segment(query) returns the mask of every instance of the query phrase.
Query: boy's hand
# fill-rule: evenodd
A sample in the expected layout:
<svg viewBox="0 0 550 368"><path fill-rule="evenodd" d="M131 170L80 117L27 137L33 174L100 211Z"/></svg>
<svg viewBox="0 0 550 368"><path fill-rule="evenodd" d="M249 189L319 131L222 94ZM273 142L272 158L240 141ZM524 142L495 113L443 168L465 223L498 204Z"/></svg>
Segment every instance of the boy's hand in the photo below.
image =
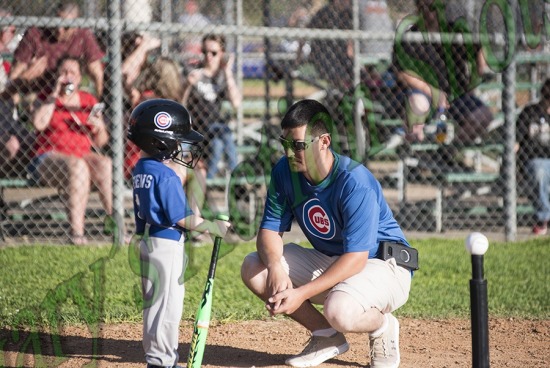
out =
<svg viewBox="0 0 550 368"><path fill-rule="evenodd" d="M213 235L218 236L223 238L227 232L231 225L228 221L219 220L215 220L214 222L213 220L213 229L211 232Z"/></svg>

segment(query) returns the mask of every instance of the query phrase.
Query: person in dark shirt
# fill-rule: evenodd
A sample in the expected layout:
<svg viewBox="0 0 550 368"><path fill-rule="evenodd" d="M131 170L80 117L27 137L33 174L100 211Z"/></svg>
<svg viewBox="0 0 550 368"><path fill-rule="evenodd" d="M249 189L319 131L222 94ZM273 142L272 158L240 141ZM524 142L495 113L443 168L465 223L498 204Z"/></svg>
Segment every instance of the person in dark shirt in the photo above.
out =
<svg viewBox="0 0 550 368"><path fill-rule="evenodd" d="M466 41L470 32L464 24L444 22L445 3L438 0L416 0L419 16L417 20L404 30L398 30L394 47L393 63L399 80L403 83L407 90L407 126L410 130L412 139L420 141L424 140L423 125L437 112L447 111L451 118L456 124L456 139L460 142L473 142L482 137L493 118L492 113L484 103L471 92L481 81L481 76L488 68L479 43L458 43L441 42L432 39L431 33L456 33L464 35ZM419 42L406 39L407 35L413 32L423 32L423 40Z"/></svg>
<svg viewBox="0 0 550 368"><path fill-rule="evenodd" d="M223 100L228 100L234 109L238 108L242 100L242 95L236 83L233 73L234 55L225 52L225 37L217 35L210 34L203 37L202 44L202 50L204 58L203 66L193 70L187 75L184 89L183 102L188 107L199 132L204 135L208 141L205 153L207 157L207 179L214 178L218 172L218 165L224 152L227 159L227 167L231 172L237 165L238 161L234 137L222 111Z"/></svg>
<svg viewBox="0 0 550 368"><path fill-rule="evenodd" d="M0 177L9 177L16 176L24 177L26 172L25 168L30 158L32 145L34 140L34 133L31 132L20 119L16 105L13 96L7 96L4 98L0 98Z"/></svg>
<svg viewBox="0 0 550 368"><path fill-rule="evenodd" d="M528 182L527 188L533 191L529 194L536 211L535 219L536 223L533 228L533 233L537 235L543 235L547 234L550 217L550 78L545 81L541 90L541 97L539 102L528 105L523 109L517 120L517 138L519 147L518 154L518 162L521 174Z"/></svg>
<svg viewBox="0 0 550 368"><path fill-rule="evenodd" d="M65 27L45 28L32 27L27 30L14 53L14 64L10 71L10 79L15 82L14 87L24 92L31 91L38 92L44 96L49 95L55 87L56 77L56 70L59 60L67 56L83 60L89 74L93 81L97 98L102 98L103 88L104 69L102 59L105 54L101 49L92 31L88 29ZM79 15L79 8L77 2L64 2L58 6L57 16L64 19L76 19Z"/></svg>
<svg viewBox="0 0 550 368"><path fill-rule="evenodd" d="M335 88L341 90L345 90L352 87L353 79L353 50L351 41L339 40L316 39L311 42L311 52L309 57L321 78L327 81ZM352 9L350 0L331 0L328 4L313 15L307 28L326 29L353 29L353 23Z"/></svg>

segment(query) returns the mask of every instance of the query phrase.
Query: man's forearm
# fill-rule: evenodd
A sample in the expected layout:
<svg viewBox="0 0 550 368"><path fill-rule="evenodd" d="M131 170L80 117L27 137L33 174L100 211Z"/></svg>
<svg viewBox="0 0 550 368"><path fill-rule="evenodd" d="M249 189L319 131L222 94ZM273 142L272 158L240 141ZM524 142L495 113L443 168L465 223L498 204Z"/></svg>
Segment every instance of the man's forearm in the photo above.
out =
<svg viewBox="0 0 550 368"><path fill-rule="evenodd" d="M277 232L269 230L264 229L260 229L259 233L258 233L256 245L257 245L257 250L261 260L268 269L274 266L279 264L283 254L283 242L281 236Z"/></svg>

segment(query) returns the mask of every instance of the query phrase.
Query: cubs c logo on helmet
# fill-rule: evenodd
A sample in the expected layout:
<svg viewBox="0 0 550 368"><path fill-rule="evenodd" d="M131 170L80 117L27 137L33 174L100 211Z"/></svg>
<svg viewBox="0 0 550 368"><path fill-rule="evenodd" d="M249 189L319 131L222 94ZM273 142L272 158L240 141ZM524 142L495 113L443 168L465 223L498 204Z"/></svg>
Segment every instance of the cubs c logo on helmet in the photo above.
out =
<svg viewBox="0 0 550 368"><path fill-rule="evenodd" d="M332 219L328 215L321 205L319 199L312 199L306 203L303 208L303 215L304 223L308 231L315 236L324 239L332 239L335 234L335 227Z"/></svg>
<svg viewBox="0 0 550 368"><path fill-rule="evenodd" d="M158 112L154 117L154 122L157 127L164 130L164 129L168 129L172 124L172 116L169 114L165 112Z"/></svg>

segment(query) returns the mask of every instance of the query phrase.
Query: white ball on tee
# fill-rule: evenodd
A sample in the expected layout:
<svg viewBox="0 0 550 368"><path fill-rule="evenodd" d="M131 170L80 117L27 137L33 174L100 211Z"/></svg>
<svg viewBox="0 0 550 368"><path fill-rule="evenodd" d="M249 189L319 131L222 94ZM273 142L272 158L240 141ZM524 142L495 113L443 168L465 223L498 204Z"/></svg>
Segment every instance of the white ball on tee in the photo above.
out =
<svg viewBox="0 0 550 368"><path fill-rule="evenodd" d="M488 249L489 243L488 238L480 232L474 232L470 233L466 239L465 244L466 248L470 254L475 255L484 255Z"/></svg>

